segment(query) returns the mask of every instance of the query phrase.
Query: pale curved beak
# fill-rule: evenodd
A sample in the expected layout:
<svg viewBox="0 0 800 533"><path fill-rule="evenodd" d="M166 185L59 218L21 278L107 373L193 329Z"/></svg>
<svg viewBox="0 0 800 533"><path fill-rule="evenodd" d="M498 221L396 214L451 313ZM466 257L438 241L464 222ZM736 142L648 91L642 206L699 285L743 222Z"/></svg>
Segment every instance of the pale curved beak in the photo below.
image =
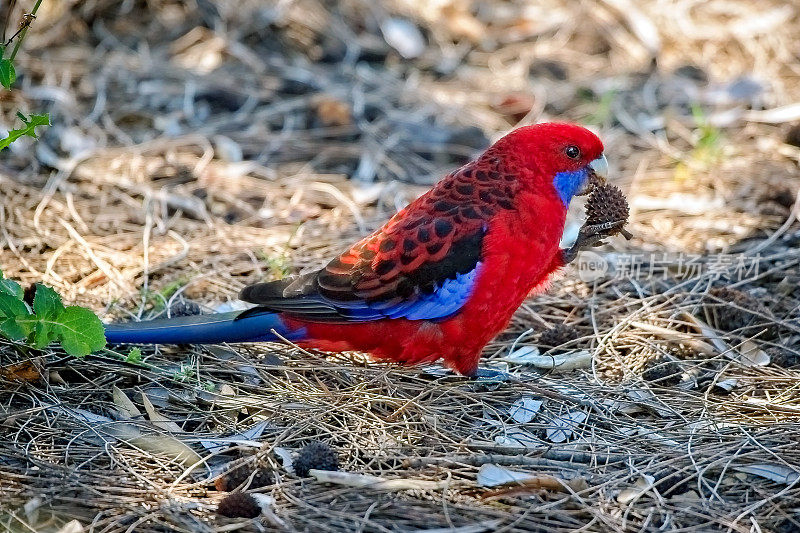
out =
<svg viewBox="0 0 800 533"><path fill-rule="evenodd" d="M588 175L582 187L576 194L580 196L588 194L597 186L604 184L608 176L609 170L608 162L605 156L602 155L587 165L588 171Z"/></svg>
<svg viewBox="0 0 800 533"><path fill-rule="evenodd" d="M609 168L608 162L605 155L601 154L601 156L589 163L588 167L600 178L604 181L608 178Z"/></svg>

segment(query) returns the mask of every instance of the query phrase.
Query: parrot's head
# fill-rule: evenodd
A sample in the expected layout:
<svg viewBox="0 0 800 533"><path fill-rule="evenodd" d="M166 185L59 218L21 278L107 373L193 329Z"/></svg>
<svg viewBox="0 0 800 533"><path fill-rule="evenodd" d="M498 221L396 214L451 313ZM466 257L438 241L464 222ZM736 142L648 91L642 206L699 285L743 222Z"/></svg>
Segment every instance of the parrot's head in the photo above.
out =
<svg viewBox="0 0 800 533"><path fill-rule="evenodd" d="M504 151L514 154L508 161L521 166L520 178L529 186L541 191L554 192L566 208L573 196L587 194L597 185L604 183L608 173L608 164L603 152L603 144L595 134L580 126L566 123L544 123L517 129L497 143L504 143Z"/></svg>

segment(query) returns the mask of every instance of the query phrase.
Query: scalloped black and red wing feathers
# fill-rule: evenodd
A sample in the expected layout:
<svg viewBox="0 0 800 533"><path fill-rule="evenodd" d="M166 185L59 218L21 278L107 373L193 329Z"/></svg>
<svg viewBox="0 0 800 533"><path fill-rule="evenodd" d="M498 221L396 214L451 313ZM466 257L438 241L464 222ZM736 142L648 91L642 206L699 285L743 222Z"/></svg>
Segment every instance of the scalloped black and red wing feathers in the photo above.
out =
<svg viewBox="0 0 800 533"><path fill-rule="evenodd" d="M440 181L436 187L398 213L380 229L334 259L320 271L299 277L247 286L239 296L243 300L305 320L324 322L359 322L393 318L438 320L459 311L471 293L479 273L483 242L488 220L499 211L513 208L514 178L502 174L499 160L492 160L488 168L475 169L475 162L461 168Z"/></svg>

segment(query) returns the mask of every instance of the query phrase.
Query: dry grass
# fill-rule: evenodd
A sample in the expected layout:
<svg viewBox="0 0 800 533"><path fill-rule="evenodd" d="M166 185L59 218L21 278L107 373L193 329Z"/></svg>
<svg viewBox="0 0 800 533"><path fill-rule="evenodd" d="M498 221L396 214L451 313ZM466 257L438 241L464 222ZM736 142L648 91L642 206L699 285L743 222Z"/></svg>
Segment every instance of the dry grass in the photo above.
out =
<svg viewBox="0 0 800 533"><path fill-rule="evenodd" d="M403 531L465 527L461 531L797 530L800 417L800 252L800 149L783 141L800 119L800 11L792 2L590 0L578 2L364 2L128 2L47 0L23 49L19 89L4 95L0 119L10 127L16 111L51 111L54 123L37 142L19 142L0 156L0 264L8 277L52 285L68 300L93 307L106 317L149 316L195 302L212 309L233 297L244 284L311 267L379 223L436 179L515 125L559 118L593 124L605 141L615 175L631 201L633 242L614 241L602 254L617 272L586 283L571 269L520 309L508 330L486 349L486 364L501 373L478 381L366 362L359 355L324 356L281 345L147 348L143 366L124 362L113 351L77 360L56 351L34 352L10 343L0 343L4 385L0 393L0 529L54 532L74 518L89 532L246 530ZM323 484L286 473L272 448L298 449L311 440L325 440L338 449L343 470L395 479L447 481L445 488L383 491ZM213 480L230 460L259 461L279 475L275 483L255 490L275 497L275 519L235 520L217 517ZM498 361L516 347L535 345L537 331L562 322L574 326L581 338L570 346L591 351L593 367L557 374ZM586 483L581 490L478 486L477 473L484 463ZM391 16L407 18L423 30L426 43L417 58L404 60L386 44L377 25ZM244 432L262 422L259 449L243 443L212 453L200 441ZM117 388L145 412L144 394L177 428L144 415L127 421ZM555 444L546 432L568 411L587 415L567 441ZM523 396L545 400L536 418L515 423L508 409ZM791 474L782 484L740 470L755 464ZM40 380L20 383L7 380L12 366L24 362ZM207 461L190 473L178 458L187 445ZM711 289L731 285L744 293L732 304ZM767 366L751 366L743 355L771 358ZM632 253L642 271L628 276Z"/></svg>

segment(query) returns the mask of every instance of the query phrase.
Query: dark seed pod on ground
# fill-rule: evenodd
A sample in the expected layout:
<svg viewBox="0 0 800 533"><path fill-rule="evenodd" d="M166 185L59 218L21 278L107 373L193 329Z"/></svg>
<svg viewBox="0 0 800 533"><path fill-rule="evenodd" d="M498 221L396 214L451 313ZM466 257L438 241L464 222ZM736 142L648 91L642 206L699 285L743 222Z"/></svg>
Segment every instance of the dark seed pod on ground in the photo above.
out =
<svg viewBox="0 0 800 533"><path fill-rule="evenodd" d="M170 304L170 316L172 317L189 316L201 314L202 311L199 305L194 301L183 299L179 299Z"/></svg>
<svg viewBox="0 0 800 533"><path fill-rule="evenodd" d="M766 333L762 337L772 337L775 333L775 327L760 315L771 316L769 310L755 298L742 291L726 287L716 287L709 290L709 297L706 301L706 309L712 320L714 327L726 332L735 332L740 335L746 336L753 335L765 329Z"/></svg>
<svg viewBox="0 0 800 533"><path fill-rule="evenodd" d="M642 373L642 378L647 381L663 386L672 386L681 381L682 367L678 362L662 357L653 359L647 362Z"/></svg>
<svg viewBox="0 0 800 533"><path fill-rule="evenodd" d="M254 469L252 464L248 464L233 468L224 474L215 481L215 487L220 491L232 491L239 487L249 479ZM262 467L255 467L256 472L248 486L243 488L255 489L273 484L275 481L275 477L271 471Z"/></svg>
<svg viewBox="0 0 800 533"><path fill-rule="evenodd" d="M539 344L546 348L554 348L575 340L580 336L577 330L571 326L563 324L559 324L542 332L539 338Z"/></svg>
<svg viewBox="0 0 800 533"><path fill-rule="evenodd" d="M296 474L301 477L306 477L311 469L336 471L339 468L338 455L334 449L326 443L316 441L307 445L301 449L298 456L293 463L294 469Z"/></svg>
<svg viewBox="0 0 800 533"><path fill-rule="evenodd" d="M242 492L232 492L219 502L217 511L220 515L231 518L257 518L261 513L261 509L254 497L252 495Z"/></svg>
<svg viewBox="0 0 800 533"><path fill-rule="evenodd" d="M786 368L796 367L796 366L800 365L800 354L791 351L787 348L781 347L772 347L765 350L770 357L771 363L778 366Z"/></svg>
<svg viewBox="0 0 800 533"><path fill-rule="evenodd" d="M607 184L596 187L587 200L586 207L587 216L586 225L593 225L622 220L628 221L629 213L629 208L628 203L623 193L617 186ZM622 226L609 231L607 235L613 235L621 231Z"/></svg>

